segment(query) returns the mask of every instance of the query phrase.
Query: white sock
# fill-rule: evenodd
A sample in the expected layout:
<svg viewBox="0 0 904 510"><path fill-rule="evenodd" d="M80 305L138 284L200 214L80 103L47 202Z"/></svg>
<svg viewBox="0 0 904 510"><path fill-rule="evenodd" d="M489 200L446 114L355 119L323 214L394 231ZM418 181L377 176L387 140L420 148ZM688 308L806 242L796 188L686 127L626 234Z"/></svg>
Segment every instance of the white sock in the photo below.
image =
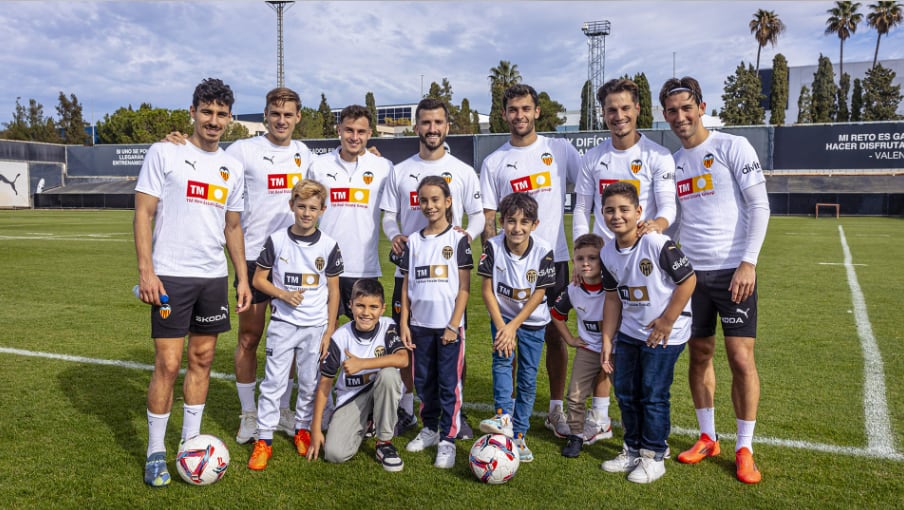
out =
<svg viewBox="0 0 904 510"><path fill-rule="evenodd" d="M414 415L413 404L413 393L407 392L402 395L400 402L400 406L403 410L409 414Z"/></svg>
<svg viewBox="0 0 904 510"><path fill-rule="evenodd" d="M200 427L205 404L192 405L183 404L183 414L182 441L191 438L200 434Z"/></svg>
<svg viewBox="0 0 904 510"><path fill-rule="evenodd" d="M604 418L608 418L608 412L610 404L610 397L592 397L592 409L600 412Z"/></svg>
<svg viewBox="0 0 904 510"><path fill-rule="evenodd" d="M695 409L697 419L701 434L707 434L712 440L716 439L714 408L703 408L699 409Z"/></svg>
<svg viewBox="0 0 904 510"><path fill-rule="evenodd" d="M737 419L737 434L736 451L743 447L747 447L753 454L752 439L756 422L755 420L751 421Z"/></svg>
<svg viewBox="0 0 904 510"><path fill-rule="evenodd" d="M160 414L155 414L147 410L148 426L148 434L149 438L148 443L147 456L157 452L165 452L166 448L164 442L165 434L170 413Z"/></svg>
<svg viewBox="0 0 904 510"><path fill-rule="evenodd" d="M236 387L241 406L242 412L256 412L257 407L254 393L255 391L256 383L242 383L236 382Z"/></svg>
<svg viewBox="0 0 904 510"><path fill-rule="evenodd" d="M563 410L563 401L561 400L550 400L549 405L549 412L552 413L557 408L561 410L562 408Z"/></svg>
<svg viewBox="0 0 904 510"><path fill-rule="evenodd" d="M289 378L285 391L281 397L280 402L280 409L286 409L290 407L291 396L294 386L294 378Z"/></svg>

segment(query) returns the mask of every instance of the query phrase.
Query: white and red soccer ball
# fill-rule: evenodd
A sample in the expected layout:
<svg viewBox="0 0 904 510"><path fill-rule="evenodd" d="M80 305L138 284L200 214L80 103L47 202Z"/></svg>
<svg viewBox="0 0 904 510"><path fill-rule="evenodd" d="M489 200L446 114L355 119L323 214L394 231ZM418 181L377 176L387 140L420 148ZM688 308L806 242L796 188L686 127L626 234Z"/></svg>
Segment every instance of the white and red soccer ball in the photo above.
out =
<svg viewBox="0 0 904 510"><path fill-rule="evenodd" d="M225 475L230 459L229 453L223 442L217 437L205 434L201 434L187 440L181 445L176 458L177 471L183 480L192 485L208 485L216 482Z"/></svg>
<svg viewBox="0 0 904 510"><path fill-rule="evenodd" d="M520 464L520 458L513 439L500 434L488 434L477 439L471 449L469 456L469 464L473 473L481 482L489 484L502 484L514 477Z"/></svg>

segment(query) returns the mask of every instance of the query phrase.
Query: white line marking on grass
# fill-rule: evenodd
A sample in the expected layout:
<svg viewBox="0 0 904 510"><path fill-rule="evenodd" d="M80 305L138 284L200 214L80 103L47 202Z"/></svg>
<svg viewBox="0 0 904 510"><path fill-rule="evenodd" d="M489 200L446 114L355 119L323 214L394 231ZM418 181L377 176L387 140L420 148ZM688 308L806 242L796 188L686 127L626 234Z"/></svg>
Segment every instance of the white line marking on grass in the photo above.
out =
<svg viewBox="0 0 904 510"><path fill-rule="evenodd" d="M898 453L892 450L887 452L872 448L865 448L849 447L803 441L757 436L754 443L828 453L900 461L904 461L904 454ZM52 353L40 352L4 347L0 347L0 353L80 363L110 366L148 371L153 371L153 365L128 361L100 359ZM488 416L495 412L495 408L489 404L476 402L464 402L463 407L470 411L487 413ZM680 427L673 427L671 433L694 438L699 437L699 430ZM217 372L211 372L211 377L222 380L235 381L235 375ZM538 418L545 418L548 413L536 411L531 416ZM735 434L720 434L720 438L735 439ZM612 426L621 428L621 424L613 419ZM179 372L184 375L184 369Z"/></svg>
<svg viewBox="0 0 904 510"><path fill-rule="evenodd" d="M891 454L895 452L893 435L889 415L886 397L884 369L882 357L872 330L868 315L866 303L852 263L852 256L845 238L843 227L839 224L838 229L843 252L848 282L851 292L855 319L859 338L864 357L864 412L868 449L880 454Z"/></svg>

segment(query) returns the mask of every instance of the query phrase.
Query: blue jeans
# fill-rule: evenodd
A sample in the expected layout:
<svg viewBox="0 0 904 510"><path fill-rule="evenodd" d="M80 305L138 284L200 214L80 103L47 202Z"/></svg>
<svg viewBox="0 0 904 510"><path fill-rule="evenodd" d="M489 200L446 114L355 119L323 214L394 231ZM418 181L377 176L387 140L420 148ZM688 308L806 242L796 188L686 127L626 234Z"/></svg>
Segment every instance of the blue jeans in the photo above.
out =
<svg viewBox="0 0 904 510"><path fill-rule="evenodd" d="M460 337L458 341L444 345L441 338L446 329L434 329L411 325L410 330L413 341L416 347L413 352L414 358L413 372L415 388L421 400L420 414L425 428L438 431L442 439L453 442L460 431L460 413L462 402L462 376L465 350L464 339Z"/></svg>
<svg viewBox="0 0 904 510"><path fill-rule="evenodd" d="M667 441L670 431L670 387L673 381L675 363L686 345L648 347L645 342L630 337L619 332L616 341L615 369L613 381L624 428L624 444L631 449L645 449L656 452L656 458L661 458L667 448Z"/></svg>
<svg viewBox="0 0 904 510"><path fill-rule="evenodd" d="M520 433L526 435L536 396L536 384L538 367L545 339L545 328L530 330L522 327L516 330L517 347L512 355L507 357L499 355L498 351L493 351L492 369L493 381L494 404L496 408L513 417L513 431L516 437ZM512 362L516 352L518 357L517 366L517 389L516 398L512 398L513 389L512 368ZM497 332L495 327L491 322L491 334L494 339Z"/></svg>

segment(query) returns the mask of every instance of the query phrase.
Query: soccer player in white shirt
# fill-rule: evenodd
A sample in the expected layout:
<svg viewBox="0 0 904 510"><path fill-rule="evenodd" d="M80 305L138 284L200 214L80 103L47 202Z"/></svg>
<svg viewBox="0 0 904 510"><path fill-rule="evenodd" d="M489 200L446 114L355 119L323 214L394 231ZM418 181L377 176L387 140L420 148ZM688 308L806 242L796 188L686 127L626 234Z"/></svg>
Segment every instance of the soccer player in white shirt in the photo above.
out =
<svg viewBox="0 0 904 510"><path fill-rule="evenodd" d="M498 205L504 197L515 192L526 192L537 201L542 215L534 236L554 247L557 279L555 286L547 291L548 306L552 306L559 294L566 289L569 279L568 263L570 258L564 230L564 203L566 182L575 182L580 166L580 155L568 139L547 137L536 134L535 123L540 114L537 92L529 85L517 84L505 90L503 96L504 114L510 129L510 140L484 159L480 175L481 191L486 218L483 240L494 237L497 231L496 212ZM550 404L545 426L563 436L570 432L563 409L568 359L567 346L554 328L547 328L545 340L547 347L546 366L550 382Z"/></svg>
<svg viewBox="0 0 904 510"><path fill-rule="evenodd" d="M340 280L341 301L340 312L351 318L350 301L351 289L356 280L363 278L378 279L381 275L381 267L379 259L379 221L381 197L393 166L389 160L373 154L366 149L372 130L369 110L362 105L349 105L341 111L338 128L340 147L315 159L309 170L307 177L313 178L327 187L329 191L327 209L320 223L320 228L340 243L346 270Z"/></svg>
<svg viewBox="0 0 904 510"><path fill-rule="evenodd" d="M417 189L421 179L433 175L442 176L448 184L452 194L453 226L461 228L463 216L467 215L467 228L464 232L471 241L483 232L484 220L478 177L473 168L447 152L444 144L449 131L449 112L444 102L434 98L425 98L419 102L415 114L415 130L419 138L419 152L395 166L389 178L381 200L383 231L392 243L392 254L400 255L409 235L419 231L427 225L427 220L419 208ZM405 385L396 435L400 435L418 423L413 410L413 365L401 369L403 381ZM402 286L402 275L397 269L392 302L392 316L398 322L400 317ZM459 439L471 438L473 433L462 415Z"/></svg>
<svg viewBox="0 0 904 510"><path fill-rule="evenodd" d="M171 482L166 467L164 438L173 400L173 388L179 372L186 334L188 338L188 366L183 385L184 409L182 440L198 435L209 384L209 378L218 334L230 330L227 263L222 249L225 244L234 267L237 280L237 313L245 312L251 300L240 217L244 187L242 164L219 148L220 138L231 119L231 106L235 102L232 90L220 80L211 78L201 82L194 91L190 113L195 124L187 145L153 144L147 153L136 184L134 233L139 275L139 295L142 301L152 305L151 332L155 347L155 368L149 384L147 402L149 437L144 479L151 487L163 487Z"/></svg>
<svg viewBox="0 0 904 510"><path fill-rule="evenodd" d="M592 231L610 242L615 236L605 225L602 210L602 193L606 186L615 182L630 182L637 188L643 212L639 229L639 236L649 231L662 232L674 222L676 214L674 175L674 161L669 151L637 131L637 117L640 112L638 86L632 80L622 78L610 80L600 87L597 93L611 137L584 154L580 173L575 186L576 198L573 219L573 239L591 231L589 222L590 208L594 209L595 222Z"/></svg>
<svg viewBox="0 0 904 510"><path fill-rule="evenodd" d="M683 144L675 154L677 194L681 211L678 236L683 249L697 271L698 284L692 300L693 324L690 346L689 381L701 435L692 447L678 456L679 461L691 464L719 454L720 448L715 429L714 406L715 374L712 360L715 347L716 319L720 317L725 339L725 346L732 375L732 399L737 420L736 477L744 483L759 483L761 475L753 460L752 441L760 392L759 379L754 357L757 317L756 264L767 229L770 211L763 172L753 147L745 138L707 130L702 122L706 107L699 84L693 77L667 79L659 93L665 119Z"/></svg>

